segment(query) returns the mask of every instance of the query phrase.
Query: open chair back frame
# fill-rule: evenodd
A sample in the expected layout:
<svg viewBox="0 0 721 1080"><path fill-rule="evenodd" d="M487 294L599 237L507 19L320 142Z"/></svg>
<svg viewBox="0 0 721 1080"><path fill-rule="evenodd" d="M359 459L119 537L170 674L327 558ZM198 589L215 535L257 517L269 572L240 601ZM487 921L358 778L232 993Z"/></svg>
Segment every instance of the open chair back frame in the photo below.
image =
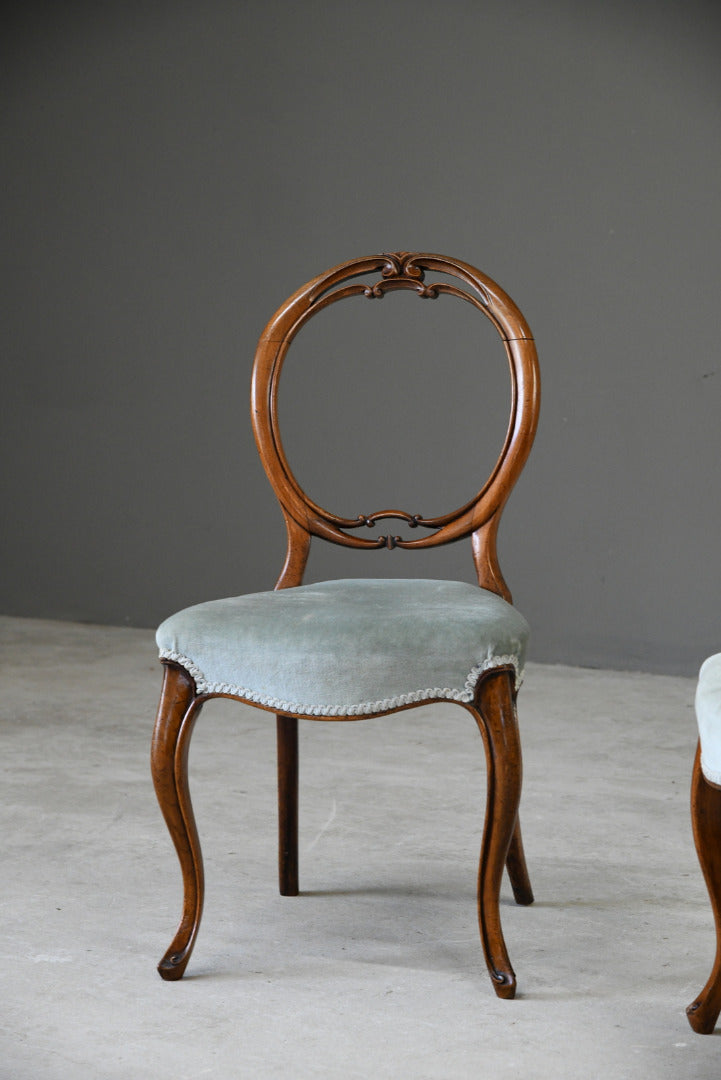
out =
<svg viewBox="0 0 721 1080"><path fill-rule="evenodd" d="M288 528L288 556L276 588L301 584L312 535L352 548L425 548L447 543L472 535L474 557L480 585L508 599L510 595L499 568L496 550L496 534L501 511L527 459L536 431L539 400L538 366L535 345L528 324L512 300L489 278L464 262L435 255L396 253L349 261L312 280L291 296L270 321L260 339L254 366L251 396L252 422L261 460L283 510ZM310 318L337 301L353 297L376 300L396 289L412 290L424 299L435 299L445 293L471 303L494 324L505 346L511 374L511 409L506 439L489 479L471 500L451 513L428 519L400 510L383 510L349 519L339 517L317 505L303 490L290 469L282 444L277 407L279 381L286 355L294 338ZM356 535L355 530L392 518L429 532L410 540L388 534L372 538ZM445 282L425 283L428 270L457 277L466 287ZM377 271L381 278L372 285L348 280Z"/></svg>
<svg viewBox="0 0 721 1080"><path fill-rule="evenodd" d="M381 549L434 547L470 537L479 587L464 586L517 617L498 562L496 539L501 512L528 456L536 430L539 406L539 382L536 350L529 327L515 304L495 282L465 262L433 254L398 252L351 260L311 280L288 299L270 320L260 339L254 363L251 397L252 422L260 457L283 511L288 540L286 560L273 592L301 587L312 537L354 548ZM399 509L377 510L351 518L339 517L313 501L296 480L286 457L279 430L278 385L285 358L296 334L312 317L334 303L354 297L375 302L396 289L413 290L425 302L447 293L471 304L494 324L505 348L511 377L511 407L506 439L490 476L472 499L450 513L430 518ZM426 702L454 699L472 714L483 739L487 765L487 800L478 877L478 917L483 950L496 994L513 998L517 984L500 927L499 896L504 865L508 870L516 902L527 905L534 900L524 857L518 813L521 790L521 751L516 712L516 695L520 672L515 658L501 654L489 637L490 658L474 668L474 680L461 692L442 689L361 706L347 712L275 708L267 700L225 684L203 682L197 660L177 644L164 648L159 636L165 672L150 758L157 796L180 860L184 886L183 914L176 935L157 969L166 981L182 978L197 936L203 904L203 865L188 783L188 753L192 731L204 701L213 696L230 697L274 711L277 716L280 893L298 894L298 718L337 720L379 715ZM394 520L419 533L411 539L379 530ZM426 280L429 274L441 274L444 280ZM360 535L363 529L374 530L375 536Z"/></svg>

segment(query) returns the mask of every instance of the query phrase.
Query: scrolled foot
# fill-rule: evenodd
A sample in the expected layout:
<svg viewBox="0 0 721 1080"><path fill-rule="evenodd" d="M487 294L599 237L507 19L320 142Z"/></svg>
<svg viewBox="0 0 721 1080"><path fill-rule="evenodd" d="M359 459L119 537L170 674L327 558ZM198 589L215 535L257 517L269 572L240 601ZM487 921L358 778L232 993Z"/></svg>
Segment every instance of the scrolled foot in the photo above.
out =
<svg viewBox="0 0 721 1080"><path fill-rule="evenodd" d="M493 971L491 975L492 984L496 994L500 998L510 1000L514 998L516 993L517 985L515 974L512 970L505 972Z"/></svg>
<svg viewBox="0 0 721 1080"><path fill-rule="evenodd" d="M181 979L187 966L190 956L190 949L183 952L178 952L168 951L158 965L158 972L164 981L177 981Z"/></svg>
<svg viewBox="0 0 721 1080"><path fill-rule="evenodd" d="M696 999L692 1004L687 1007L686 1012L690 1026L697 1034L712 1034L720 1011L718 1007L709 1008L710 1003L701 997Z"/></svg>

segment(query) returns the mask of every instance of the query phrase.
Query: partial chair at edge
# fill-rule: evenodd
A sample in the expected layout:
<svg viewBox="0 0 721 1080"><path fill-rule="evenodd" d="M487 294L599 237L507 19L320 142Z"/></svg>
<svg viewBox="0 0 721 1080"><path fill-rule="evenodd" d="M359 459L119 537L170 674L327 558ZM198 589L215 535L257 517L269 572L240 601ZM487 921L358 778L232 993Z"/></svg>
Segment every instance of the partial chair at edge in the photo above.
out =
<svg viewBox="0 0 721 1080"><path fill-rule="evenodd" d="M707 982L700 994L686 1010L691 1027L700 1034L712 1034L721 1009L721 653L707 658L701 668L696 694L696 711L699 733L699 742L694 763L691 800L692 820L697 853L709 893L715 922L716 938L715 962Z"/></svg>
<svg viewBox="0 0 721 1080"><path fill-rule="evenodd" d="M529 328L514 302L490 279L466 263L443 256L401 252L351 260L311 280L281 306L260 338L253 370L251 412L259 453L284 515L288 539L287 558L274 590L200 604L170 617L158 630L157 638L165 673L152 747L152 770L157 796L180 860L184 886L183 917L158 970L166 981L182 978L197 936L203 904L203 864L188 784L188 756L191 734L205 700L226 696L277 714L280 891L285 896L298 894L298 720L352 720L378 716L432 702L453 701L471 713L483 740L487 765L487 799L478 876L478 919L485 958L497 996L512 999L517 987L501 928L499 894L505 865L518 903L531 904L533 897L524 856L518 812L521 792L521 750L516 711L516 693L520 681L529 626L513 606L497 560L496 538L501 512L530 452L538 419L539 387L536 350ZM493 323L501 339L511 379L511 412L506 438L491 476L468 502L453 512L429 517L400 510L381 510L344 519L320 507L302 490L285 457L278 425L278 382L290 343L309 319L336 301L375 302L399 289L413 291L423 302L448 297L468 303ZM442 580L408 579L346 579L302 585L312 537L367 551L430 548L470 537L478 585ZM390 519L414 534L359 536L359 529L375 529ZM443 280L426 282L427 273L439 274Z"/></svg>

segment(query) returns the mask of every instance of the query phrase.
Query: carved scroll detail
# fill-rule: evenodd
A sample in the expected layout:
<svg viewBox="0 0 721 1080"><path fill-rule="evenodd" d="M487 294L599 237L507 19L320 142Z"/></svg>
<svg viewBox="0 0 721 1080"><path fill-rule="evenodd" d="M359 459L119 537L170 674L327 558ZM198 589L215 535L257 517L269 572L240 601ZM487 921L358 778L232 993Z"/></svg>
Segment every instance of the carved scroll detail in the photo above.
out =
<svg viewBox="0 0 721 1080"><path fill-rule="evenodd" d="M438 522L423 518L420 514L412 515L406 512L397 510L387 510L374 513L370 515L359 514L356 519L349 521L344 521L342 525L343 529L353 529L363 527L373 528L379 521L389 519L402 521L412 528L423 527L429 529L438 529ZM382 535L375 538L378 547L390 550L405 546L405 542L399 535Z"/></svg>
<svg viewBox="0 0 721 1080"><path fill-rule="evenodd" d="M384 546L389 550L392 550L403 544L400 536L385 535L378 537L379 545Z"/></svg>
<svg viewBox="0 0 721 1080"><path fill-rule="evenodd" d="M407 252L385 253L384 251L383 256L388 260L381 270L383 278L404 277L416 278L421 281L424 279L424 270L414 261L417 257L416 253Z"/></svg>
<svg viewBox="0 0 721 1080"><path fill-rule="evenodd" d="M371 286L363 288L363 295L370 299L382 299L387 290L400 288L411 289L423 298L436 299L439 294L438 287L434 285L425 285L424 280L425 270L414 261L417 257L414 253L402 252L383 254L387 261L382 268L382 280Z"/></svg>
<svg viewBox="0 0 721 1080"><path fill-rule="evenodd" d="M434 522L431 522L419 515L411 515L403 511L389 510L374 513L370 515L366 515L360 514L356 520L358 523L348 527L357 527L361 526L374 527L379 520L389 519L400 520L406 523L412 528L423 526L430 528L436 527Z"/></svg>

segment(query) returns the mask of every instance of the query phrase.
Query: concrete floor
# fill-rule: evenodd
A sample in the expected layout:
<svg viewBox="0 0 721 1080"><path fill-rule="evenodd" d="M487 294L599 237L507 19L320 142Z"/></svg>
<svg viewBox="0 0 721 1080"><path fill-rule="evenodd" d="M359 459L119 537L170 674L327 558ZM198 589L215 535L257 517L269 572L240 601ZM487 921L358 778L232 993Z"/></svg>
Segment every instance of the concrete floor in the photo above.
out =
<svg viewBox="0 0 721 1080"><path fill-rule="evenodd" d="M464 709L434 706L355 724L301 725L301 897L280 898L275 878L274 731L272 716L231 702L209 702L196 729L191 756L193 791L206 862L208 901L195 951L184 981L166 985L154 971L179 918L181 881L176 858L154 799L148 768L148 747L160 680L151 632L1 618L2 659L0 824L3 840L0 1076L9 1080L182 1080L186 1078L470 1078L711 1080L721 1072L721 1032L705 1038L692 1033L683 1013L710 971L714 945L712 916L690 836L688 790L694 748L693 681L679 678L531 665L519 701L525 755L524 834L537 903L518 908L504 883L503 926L521 992L512 1003L495 999L482 959L475 917L475 877L485 786L481 740Z"/></svg>

